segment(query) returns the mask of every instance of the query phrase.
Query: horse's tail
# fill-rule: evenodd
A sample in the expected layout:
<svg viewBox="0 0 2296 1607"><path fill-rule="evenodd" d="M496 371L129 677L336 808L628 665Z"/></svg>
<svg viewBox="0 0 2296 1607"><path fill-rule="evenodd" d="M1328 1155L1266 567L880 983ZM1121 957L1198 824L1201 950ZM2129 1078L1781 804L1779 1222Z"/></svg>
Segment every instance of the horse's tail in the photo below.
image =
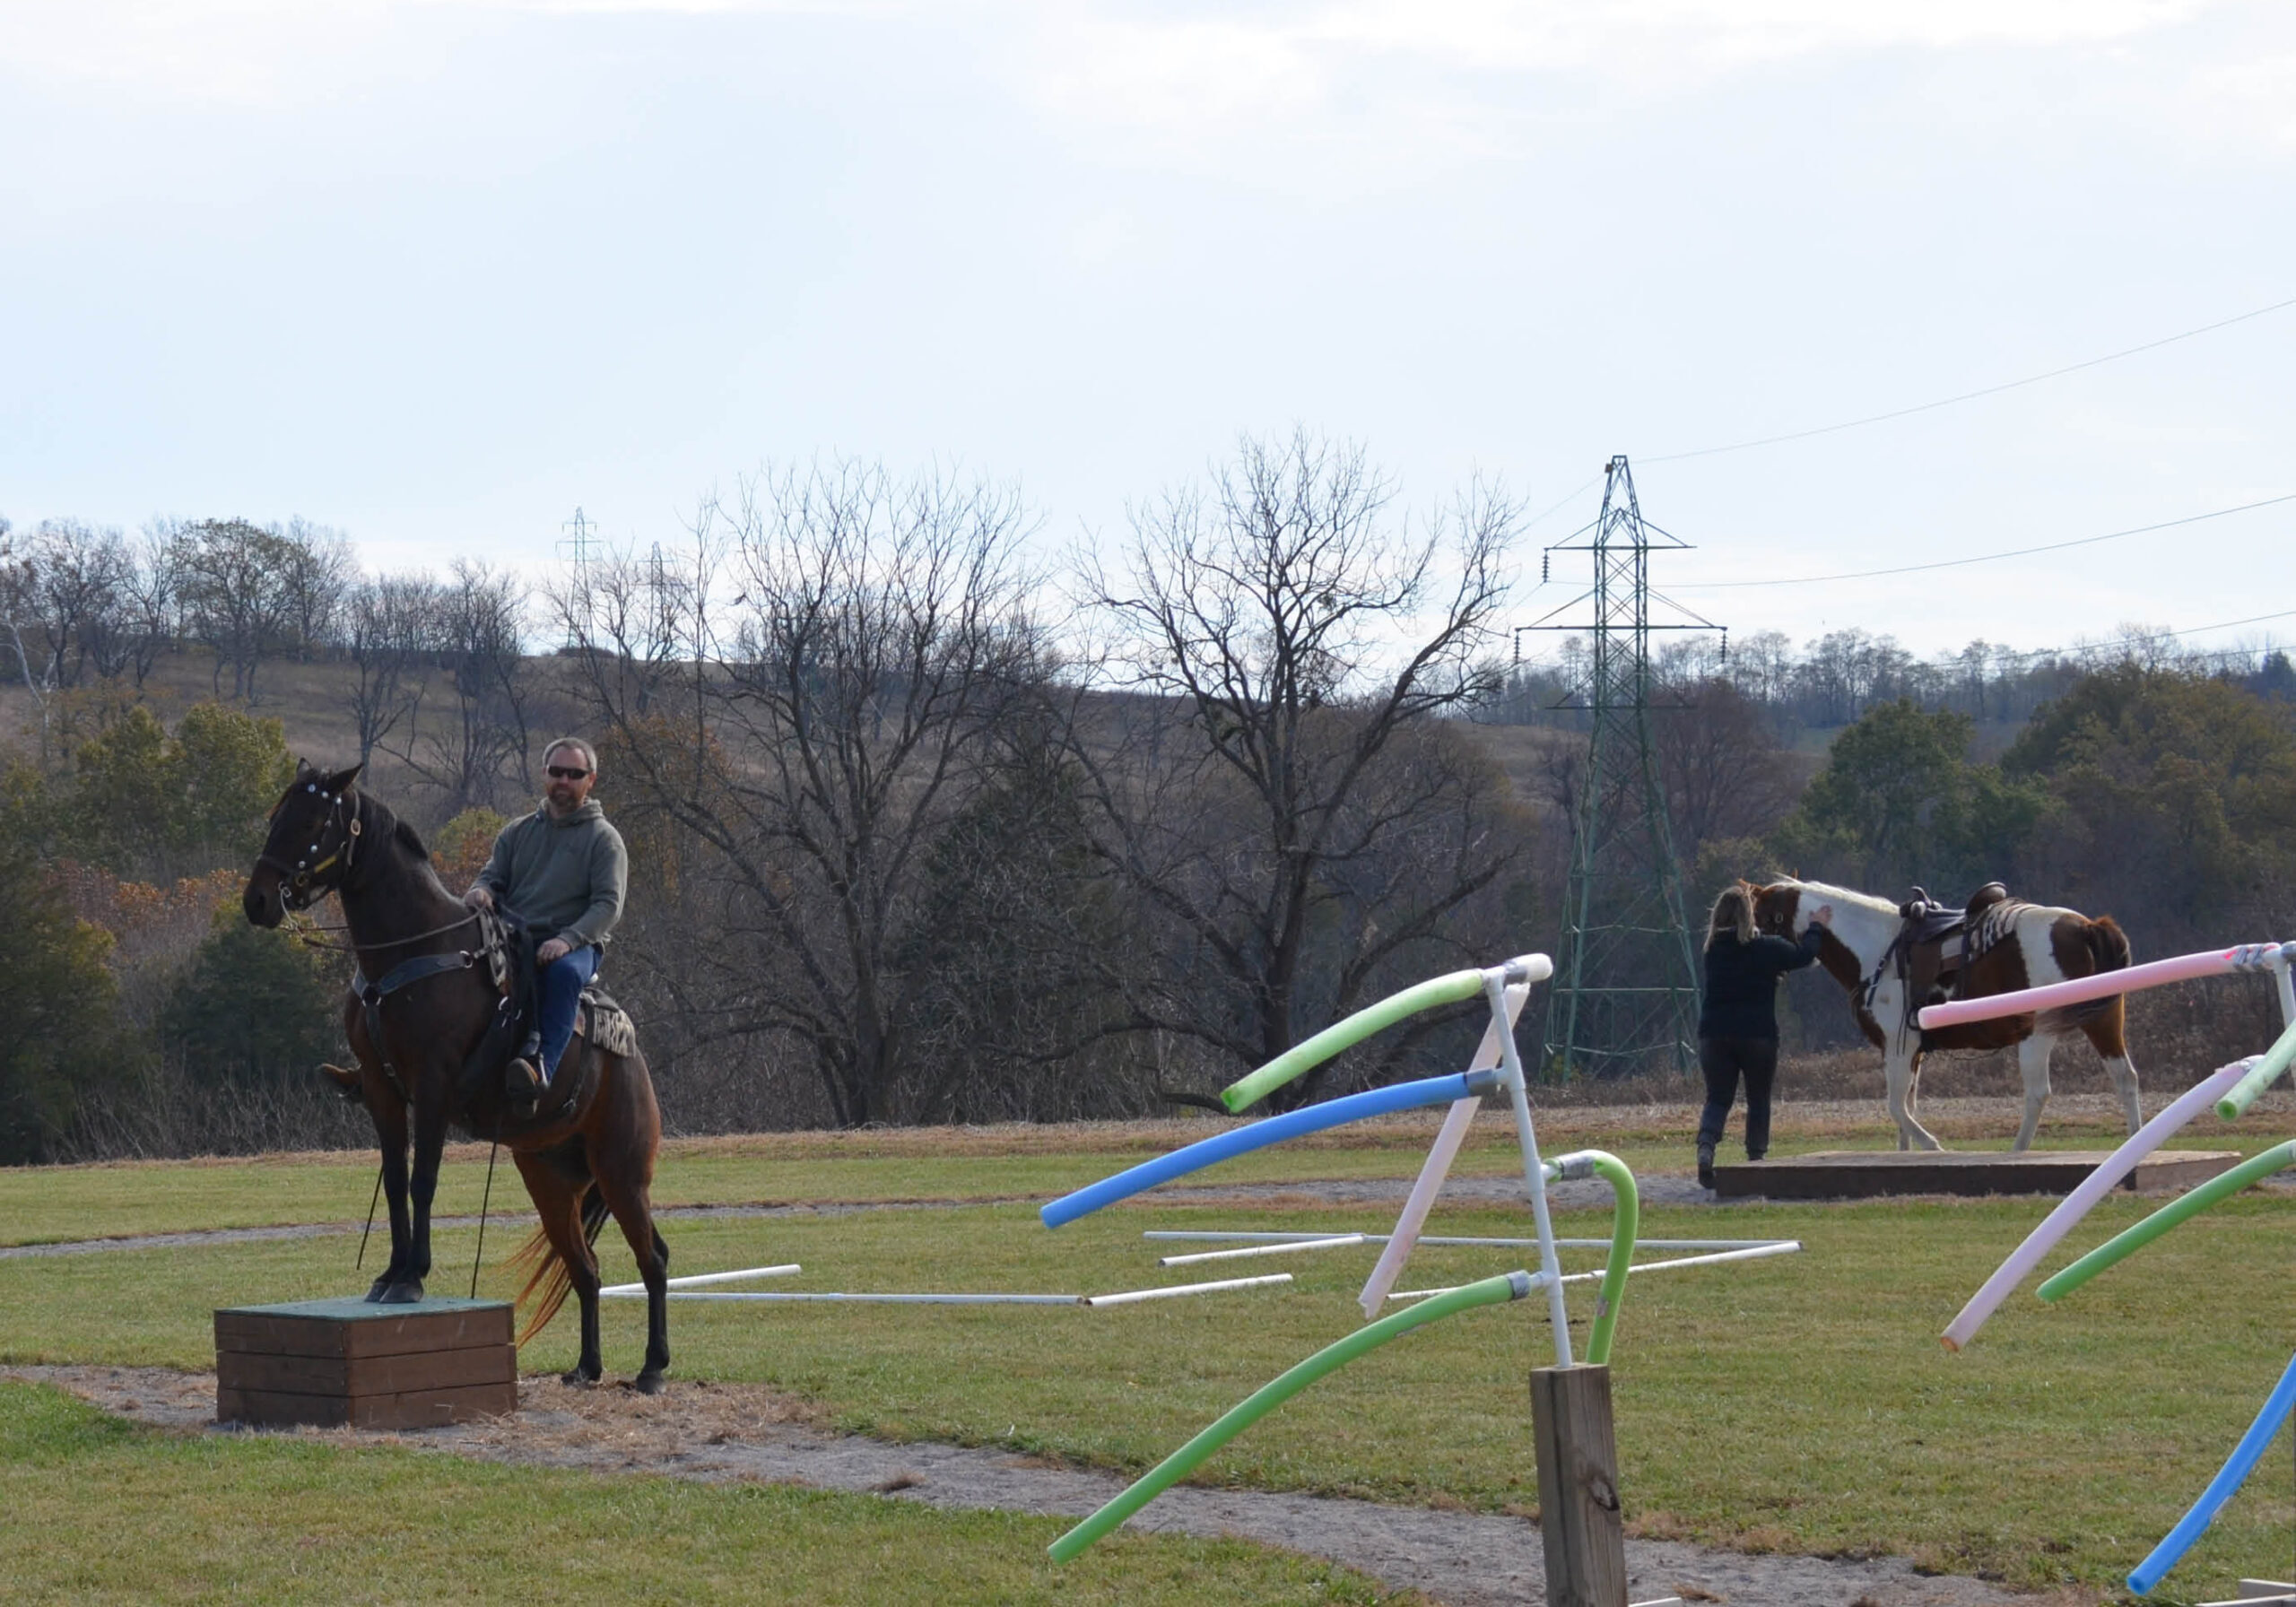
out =
<svg viewBox="0 0 2296 1607"><path fill-rule="evenodd" d="M543 1229L537 1229L507 1263L513 1271L525 1270L529 1275L515 1303L522 1307L533 1299L533 1311L517 1342L523 1348L552 1321L572 1290L572 1273ZM587 1240L595 1245L610 1211L600 1190L592 1183L586 1186L581 1203L582 1225Z"/></svg>
<svg viewBox="0 0 2296 1607"><path fill-rule="evenodd" d="M2126 969L2132 961L2132 949L2126 935L2109 915L2092 918L2086 925L2083 935L2095 971L2100 972Z"/></svg>

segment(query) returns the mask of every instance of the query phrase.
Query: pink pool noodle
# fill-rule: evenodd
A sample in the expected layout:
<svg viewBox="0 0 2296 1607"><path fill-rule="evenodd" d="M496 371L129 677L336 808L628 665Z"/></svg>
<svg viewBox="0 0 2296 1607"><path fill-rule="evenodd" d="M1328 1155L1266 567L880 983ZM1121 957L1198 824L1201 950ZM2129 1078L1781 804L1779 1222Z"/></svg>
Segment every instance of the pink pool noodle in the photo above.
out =
<svg viewBox="0 0 2296 1607"><path fill-rule="evenodd" d="M1918 1025L1925 1029L2064 1007L2170 983L2255 968L2260 961L2257 951L2274 951L2278 944L2248 945L2172 958L2020 991L1926 1006L1918 1012Z"/></svg>
<svg viewBox="0 0 2296 1607"><path fill-rule="evenodd" d="M1358 1299L1367 1320L1376 1318L1413 1249L1454 1158L1461 1146L1483 1099L1478 1096L1454 1102L1406 1201L1396 1225ZM1468 1070L1490 1069L1498 1065L1500 1056L1498 1022L1491 1022ZM1511 1030L1526 1000L1530 984L1526 981L1506 988L1507 1029Z"/></svg>
<svg viewBox="0 0 2296 1607"><path fill-rule="evenodd" d="M2245 1076L2255 1056L2221 1068L2172 1101L2069 1193L1970 1299L1941 1337L1947 1350L1960 1351L1993 1312L2078 1220L2140 1161Z"/></svg>

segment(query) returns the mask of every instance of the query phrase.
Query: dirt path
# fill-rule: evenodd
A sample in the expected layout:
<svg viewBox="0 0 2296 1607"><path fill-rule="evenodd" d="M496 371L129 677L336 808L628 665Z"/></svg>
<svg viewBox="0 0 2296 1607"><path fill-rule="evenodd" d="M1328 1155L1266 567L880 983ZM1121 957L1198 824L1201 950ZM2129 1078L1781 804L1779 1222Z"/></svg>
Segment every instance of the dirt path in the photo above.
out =
<svg viewBox="0 0 2296 1607"><path fill-rule="evenodd" d="M302 1429L284 1432L344 1445L388 1444L515 1464L722 1481L780 1481L934 1504L1082 1517L1118 1491L1123 1480L999 1452L935 1444L897 1445L824 1431L806 1405L759 1385L678 1382L654 1399L616 1388L573 1390L548 1377L523 1380L517 1417L412 1434ZM1535 1524L1518 1517L1387 1507L1356 1500L1182 1487L1165 1494L1135 1524L1208 1536L1230 1533L1338 1560L1396 1586L1415 1588L1452 1607L1514 1607L1543 1599L1540 1540ZM1631 1540L1627 1546L1633 1600L1670 1595L1764 1607L2041 1607L2040 1600L1970 1578L1922 1577L1900 1559L1846 1560L1735 1553L1672 1542ZM132 1419L181 1432L247 1432L213 1424L214 1376L122 1367L3 1367L0 1377L52 1384ZM2097 1600L2092 1596L2053 1598L2062 1607Z"/></svg>

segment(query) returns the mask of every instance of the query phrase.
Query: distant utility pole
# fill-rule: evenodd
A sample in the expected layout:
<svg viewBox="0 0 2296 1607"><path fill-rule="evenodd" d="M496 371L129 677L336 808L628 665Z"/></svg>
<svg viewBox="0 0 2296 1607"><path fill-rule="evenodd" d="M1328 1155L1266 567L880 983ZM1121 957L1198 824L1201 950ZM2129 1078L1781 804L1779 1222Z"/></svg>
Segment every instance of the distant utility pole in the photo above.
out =
<svg viewBox="0 0 2296 1607"><path fill-rule="evenodd" d="M1655 630L1717 630L1711 622L1651 592L1648 558L1653 550L1690 550L1685 543L1642 519L1626 456L1611 458L1599 519L1546 552L1589 552L1593 556L1593 587L1524 630L1571 630L1592 636L1587 678L1575 707L1589 713L1588 745L1573 810L1572 853L1544 1037L1544 1063L1551 1075L1624 1075L1662 1058L1684 1070L1694 1056L1698 976L1665 799L1652 746L1649 633ZM1592 617L1556 622L1556 616L1591 602ZM1653 598L1678 617L1654 625L1650 617Z"/></svg>
<svg viewBox="0 0 2296 1607"><path fill-rule="evenodd" d="M572 616L569 622L577 631L577 638L568 645L580 647L579 638L588 635L591 598L591 565L596 551L595 524L587 520L581 507L578 505L571 519L561 525L569 534L558 543L559 552L573 571Z"/></svg>

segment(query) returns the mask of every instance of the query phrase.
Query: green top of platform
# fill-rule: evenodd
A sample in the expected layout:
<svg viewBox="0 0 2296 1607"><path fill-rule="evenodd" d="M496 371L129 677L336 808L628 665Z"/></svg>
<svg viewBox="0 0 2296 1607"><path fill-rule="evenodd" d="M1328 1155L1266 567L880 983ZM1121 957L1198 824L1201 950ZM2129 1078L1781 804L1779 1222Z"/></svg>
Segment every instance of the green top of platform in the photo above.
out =
<svg viewBox="0 0 2296 1607"><path fill-rule="evenodd" d="M430 1296L417 1303L384 1304L370 1302L357 1296L318 1300L220 1308L217 1314L318 1318L340 1322L404 1317L440 1313L509 1309L509 1302Z"/></svg>

